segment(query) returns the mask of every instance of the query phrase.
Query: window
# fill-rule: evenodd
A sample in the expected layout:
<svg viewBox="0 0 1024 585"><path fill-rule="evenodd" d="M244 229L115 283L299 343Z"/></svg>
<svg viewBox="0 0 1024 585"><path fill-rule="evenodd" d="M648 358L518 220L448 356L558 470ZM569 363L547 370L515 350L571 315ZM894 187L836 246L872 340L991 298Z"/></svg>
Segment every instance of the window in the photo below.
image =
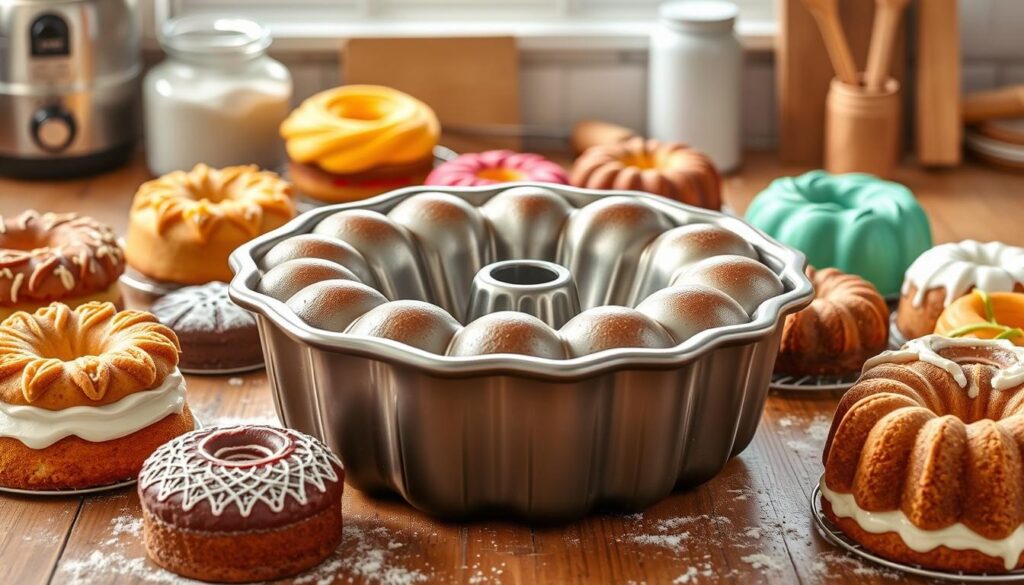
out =
<svg viewBox="0 0 1024 585"><path fill-rule="evenodd" d="M147 16L146 30L151 38L155 25L167 18L188 13L229 13L253 18L269 26L277 39L289 41L290 46L306 48L348 37L467 34L513 34L525 39L526 45L580 48L583 40L592 45L616 48L638 48L645 45L647 34L657 14L659 0L291 0L148 0L143 2L153 13ZM773 0L733 0L741 9L738 28L742 36L768 38L773 32Z"/></svg>

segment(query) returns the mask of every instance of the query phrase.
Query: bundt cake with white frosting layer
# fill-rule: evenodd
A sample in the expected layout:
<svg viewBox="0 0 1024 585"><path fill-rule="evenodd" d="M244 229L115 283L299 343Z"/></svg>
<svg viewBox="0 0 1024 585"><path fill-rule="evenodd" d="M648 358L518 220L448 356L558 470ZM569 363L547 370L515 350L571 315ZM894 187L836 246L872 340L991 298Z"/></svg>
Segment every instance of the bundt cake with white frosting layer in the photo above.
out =
<svg viewBox="0 0 1024 585"><path fill-rule="evenodd" d="M835 414L823 456L822 504L826 514L848 536L876 554L895 561L948 571L1003 572L1024 567L1024 432L1024 349L1003 340L955 339L932 335L910 341L898 351L889 351L869 360L859 381L844 395Z"/></svg>
<svg viewBox="0 0 1024 585"><path fill-rule="evenodd" d="M917 258L908 269L902 286L896 325L907 340L932 333L943 309L959 298L976 288L989 292L1024 292L1024 248L1006 245L1000 242L983 243L972 240L966 240L961 242L944 244L933 247Z"/></svg>

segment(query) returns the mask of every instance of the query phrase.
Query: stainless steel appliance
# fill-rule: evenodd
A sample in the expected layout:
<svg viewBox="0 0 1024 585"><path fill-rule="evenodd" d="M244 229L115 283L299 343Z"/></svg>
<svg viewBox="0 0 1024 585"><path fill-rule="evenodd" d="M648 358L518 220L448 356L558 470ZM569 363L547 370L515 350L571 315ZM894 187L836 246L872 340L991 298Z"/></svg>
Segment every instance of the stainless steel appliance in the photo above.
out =
<svg viewBox="0 0 1024 585"><path fill-rule="evenodd" d="M95 173L120 164L130 156L139 132L138 98L141 61L135 0L0 0L0 174L25 178L58 178Z"/></svg>

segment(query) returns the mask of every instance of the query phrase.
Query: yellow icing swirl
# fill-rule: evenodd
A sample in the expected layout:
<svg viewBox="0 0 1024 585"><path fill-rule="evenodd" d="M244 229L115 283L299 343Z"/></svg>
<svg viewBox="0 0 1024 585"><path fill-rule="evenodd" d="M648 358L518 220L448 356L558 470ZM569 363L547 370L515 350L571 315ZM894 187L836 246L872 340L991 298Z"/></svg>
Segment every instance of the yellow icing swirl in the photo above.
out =
<svg viewBox="0 0 1024 585"><path fill-rule="evenodd" d="M295 162L315 165L328 172L339 174L359 173L378 166L414 163L430 155L440 135L440 124L434 112L424 103L409 95L387 87L367 85L348 85L319 93L305 100L281 125L281 135L286 141L287 154Z"/></svg>

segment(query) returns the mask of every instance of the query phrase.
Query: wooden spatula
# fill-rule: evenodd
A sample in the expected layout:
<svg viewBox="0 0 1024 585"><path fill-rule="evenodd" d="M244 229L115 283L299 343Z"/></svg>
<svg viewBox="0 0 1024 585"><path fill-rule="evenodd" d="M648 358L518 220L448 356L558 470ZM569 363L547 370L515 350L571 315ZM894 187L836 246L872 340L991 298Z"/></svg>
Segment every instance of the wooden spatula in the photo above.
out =
<svg viewBox="0 0 1024 585"><path fill-rule="evenodd" d="M876 7L865 75L865 84L869 91L881 91L886 80L889 76L899 25L909 0L876 0Z"/></svg>
<svg viewBox="0 0 1024 585"><path fill-rule="evenodd" d="M857 69L850 48L840 23L838 8L838 0L803 0L804 4L815 19L837 76L844 83L858 86Z"/></svg>

